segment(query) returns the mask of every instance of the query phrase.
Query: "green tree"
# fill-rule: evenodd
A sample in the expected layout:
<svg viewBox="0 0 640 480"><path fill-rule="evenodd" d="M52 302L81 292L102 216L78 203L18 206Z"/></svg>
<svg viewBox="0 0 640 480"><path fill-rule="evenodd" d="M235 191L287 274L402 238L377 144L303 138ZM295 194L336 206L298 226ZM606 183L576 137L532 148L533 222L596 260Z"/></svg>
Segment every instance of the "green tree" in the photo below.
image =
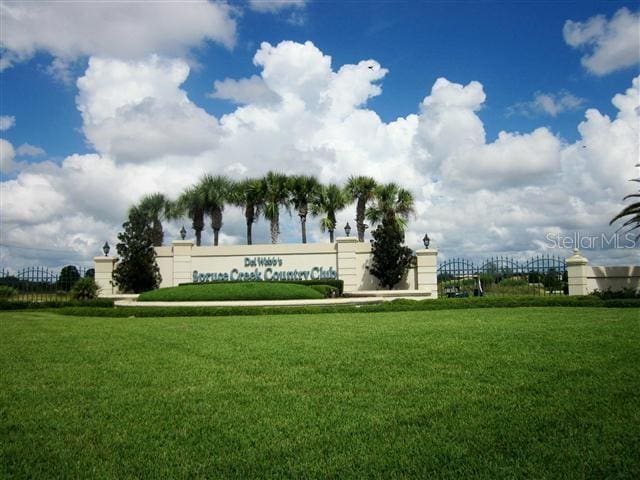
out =
<svg viewBox="0 0 640 480"><path fill-rule="evenodd" d="M367 204L371 202L374 198L377 185L376 181L372 177L362 176L350 176L345 187L345 192L350 199L356 201L356 223L358 238L358 242L364 242L365 231L367 227L365 223Z"/></svg>
<svg viewBox="0 0 640 480"><path fill-rule="evenodd" d="M373 238L372 243L372 264L369 269L370 273L378 279L380 285L391 290L403 277L406 273L411 264L413 255L412 250L403 245L404 241L404 233L401 226L394 216L388 214L383 217L381 222L372 233Z"/></svg>
<svg viewBox="0 0 640 480"><path fill-rule="evenodd" d="M137 293L157 288L162 280L156 261L153 243L153 231L144 213L133 207L129 213L129 218L123 225L124 231L118 234L117 250L120 260L113 273L113 281L123 293Z"/></svg>
<svg viewBox="0 0 640 480"><path fill-rule="evenodd" d="M288 211L290 208L290 204L288 184L288 177L280 173L270 171L262 180L262 190L264 201L264 217L270 221L271 242L275 245L278 241L278 237L280 232L279 227L279 222L280 206L285 207Z"/></svg>
<svg viewBox="0 0 640 480"><path fill-rule="evenodd" d="M629 216L620 228L624 228L629 227L629 233L639 228L640 228L640 201L630 204L621 211L610 221L610 225L619 220ZM630 194L624 197L624 201L631 198L640 198L640 193L635 194ZM638 233L635 239L636 243L640 238L640 233ZM630 181L640 182L640 177ZM640 168L640 163L635 166Z"/></svg>
<svg viewBox="0 0 640 480"><path fill-rule="evenodd" d="M162 221L168 217L167 214L170 209L170 201L161 193L155 193L153 194L143 196L142 198L134 208L138 209L141 213L145 215L152 228L153 244L155 246L162 246L164 235Z"/></svg>
<svg viewBox="0 0 640 480"><path fill-rule="evenodd" d="M373 205L368 208L366 214L367 219L373 224L378 224L382 222L384 218L388 217L395 220L402 231L406 228L409 216L414 213L414 198L410 191L400 188L395 182L383 185L379 185L375 190L375 196Z"/></svg>
<svg viewBox="0 0 640 480"><path fill-rule="evenodd" d="M64 291L69 291L73 286L81 277L81 276L76 266L72 265L68 265L62 268L57 282L57 288L58 288Z"/></svg>
<svg viewBox="0 0 640 480"><path fill-rule="evenodd" d="M204 209L210 217L212 230L214 234L214 238L213 242L214 246L218 246L219 240L219 233L222 227L223 213L226 204L231 198L232 183L227 177L218 175L214 176L209 175L205 175L201 180L197 188L200 190L204 199Z"/></svg>
<svg viewBox="0 0 640 480"><path fill-rule="evenodd" d="M320 222L320 227L322 232L329 231L330 241L332 244L334 241L334 233L336 226L336 213L341 210L344 209L348 200L343 189L334 184L329 184L320 188L315 197L312 204L312 214L318 216L322 215Z"/></svg>
<svg viewBox="0 0 640 480"><path fill-rule="evenodd" d="M197 246L201 245L202 232L205 226L204 217L205 219L205 208L206 206L204 193L196 186L191 186L186 189L171 206L169 218L175 219L186 216L192 220L192 227L195 233Z"/></svg>
<svg viewBox="0 0 640 480"><path fill-rule="evenodd" d="M298 175L289 178L289 189L292 203L298 214L301 224L301 235L303 244L307 243L306 228L306 222L309 211L309 204L320 189L320 184L316 178L312 176Z"/></svg>
<svg viewBox="0 0 640 480"><path fill-rule="evenodd" d="M262 182L258 179L250 179L248 178L240 182L235 183L232 188L231 195L231 202L237 206L243 208L246 222L246 230L247 244L252 245L252 227L259 217L264 207L264 199L262 186Z"/></svg>

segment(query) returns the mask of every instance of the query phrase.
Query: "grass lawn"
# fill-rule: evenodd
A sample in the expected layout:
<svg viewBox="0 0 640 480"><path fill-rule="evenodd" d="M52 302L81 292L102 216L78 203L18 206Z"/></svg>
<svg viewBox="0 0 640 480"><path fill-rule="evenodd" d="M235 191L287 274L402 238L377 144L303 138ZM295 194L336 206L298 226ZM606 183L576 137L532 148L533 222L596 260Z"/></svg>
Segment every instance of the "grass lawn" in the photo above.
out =
<svg viewBox="0 0 640 480"><path fill-rule="evenodd" d="M324 295L311 287L294 284L274 282L233 282L231 283L213 283L193 284L157 289L140 294L138 301L200 301L253 300L277 300L300 299L322 299Z"/></svg>
<svg viewBox="0 0 640 480"><path fill-rule="evenodd" d="M65 317L42 311L3 312L0 321L0 478L219 478L223 477L364 478L640 478L640 317L637 309L556 308L489 309L353 314L199 318L99 318Z"/></svg>

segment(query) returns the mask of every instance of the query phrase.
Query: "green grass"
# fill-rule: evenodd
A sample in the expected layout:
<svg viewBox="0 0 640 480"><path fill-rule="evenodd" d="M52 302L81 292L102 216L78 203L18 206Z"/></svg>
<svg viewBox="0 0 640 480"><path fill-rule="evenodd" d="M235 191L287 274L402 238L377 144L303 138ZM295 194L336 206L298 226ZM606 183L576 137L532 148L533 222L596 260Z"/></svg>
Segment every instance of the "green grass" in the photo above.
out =
<svg viewBox="0 0 640 480"><path fill-rule="evenodd" d="M638 478L640 474L640 397L640 329L638 309L550 307L352 314L206 318L150 318L146 319L65 317L42 311L3 312L0 323L3 338L0 353L0 478L399 478Z"/></svg>
<svg viewBox="0 0 640 480"><path fill-rule="evenodd" d="M219 301L242 300L277 300L300 299L322 299L324 295L311 287L295 284L275 282L244 282L240 283L217 283L193 284L164 288L142 293L139 297L138 301Z"/></svg>

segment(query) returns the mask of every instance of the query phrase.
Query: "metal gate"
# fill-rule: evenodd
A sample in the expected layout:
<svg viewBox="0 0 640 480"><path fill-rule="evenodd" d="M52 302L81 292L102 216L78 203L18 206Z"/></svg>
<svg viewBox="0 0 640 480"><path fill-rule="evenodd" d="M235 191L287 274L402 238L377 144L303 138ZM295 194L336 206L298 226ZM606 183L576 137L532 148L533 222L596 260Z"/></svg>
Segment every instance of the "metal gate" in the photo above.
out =
<svg viewBox="0 0 640 480"><path fill-rule="evenodd" d="M476 262L461 258L450 259L441 264L438 269L438 296L459 297L490 295L560 295L568 293L566 263L564 258L546 255L533 257L527 261L519 261L510 257L499 256Z"/></svg>
<svg viewBox="0 0 640 480"><path fill-rule="evenodd" d="M53 271L46 267L37 267L25 268L16 272L5 269L0 270L0 300L10 300L33 301L39 302L46 301L67 300L71 289L76 282L84 276L94 276L94 269L70 265L62 268L59 272Z"/></svg>

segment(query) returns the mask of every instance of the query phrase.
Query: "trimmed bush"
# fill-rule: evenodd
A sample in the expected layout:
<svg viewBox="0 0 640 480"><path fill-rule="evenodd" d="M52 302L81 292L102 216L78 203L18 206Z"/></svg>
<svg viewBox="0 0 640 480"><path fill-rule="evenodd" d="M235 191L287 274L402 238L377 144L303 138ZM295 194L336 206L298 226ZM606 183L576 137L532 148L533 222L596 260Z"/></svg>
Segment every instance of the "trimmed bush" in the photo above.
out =
<svg viewBox="0 0 640 480"><path fill-rule="evenodd" d="M319 285L326 285L331 286L337 289L340 297L342 296L344 289L344 281L336 279L324 279L320 280L311 280L289 281L263 281L259 283L284 283L308 286ZM229 284L248 283L244 281L213 281L211 282L196 282L182 283L178 286L202 285L217 284Z"/></svg>
<svg viewBox="0 0 640 480"><path fill-rule="evenodd" d="M94 277L85 277L78 280L73 286L71 290L71 298L74 300L84 301L96 299L98 295L99 288L95 282Z"/></svg>
<svg viewBox="0 0 640 480"><path fill-rule="evenodd" d="M324 298L334 298L338 296L338 290L334 287L327 285L312 285L308 287L315 290L316 290L324 296Z"/></svg>
<svg viewBox="0 0 640 480"><path fill-rule="evenodd" d="M630 288L626 288L619 290L613 291L610 287L607 291L602 291L596 290L590 295L592 295L605 300L620 299L635 299L640 298L640 292L638 292L634 289Z"/></svg>
<svg viewBox="0 0 640 480"><path fill-rule="evenodd" d="M245 300L278 300L301 299L319 299L324 298L323 294L309 287L297 284L277 282L227 282L221 283L196 284L165 288L142 293L137 300L142 301L220 301Z"/></svg>
<svg viewBox="0 0 640 480"><path fill-rule="evenodd" d="M13 310L36 309L57 309L81 306L90 310L95 309L102 311L113 311L114 301L110 299L97 298L92 300L77 301L73 300L53 301L43 301L39 302L35 301L10 301L0 299L0 310Z"/></svg>
<svg viewBox="0 0 640 480"><path fill-rule="evenodd" d="M278 314L345 314L387 312L447 310L460 309L534 307L567 307L640 308L640 299L602 300L593 296L576 297L560 296L536 297L480 297L458 298L442 298L435 300L420 300L400 299L389 302L383 302L372 304L350 305L266 307L249 306L201 307L136 307L92 308L82 307L80 303L57 310L60 314L75 316L115 317L187 317L198 316L204 317L223 316L254 316Z"/></svg>
<svg viewBox="0 0 640 480"><path fill-rule="evenodd" d="M17 289L7 285L0 285L0 299L4 300L9 299L14 296L17 292Z"/></svg>

